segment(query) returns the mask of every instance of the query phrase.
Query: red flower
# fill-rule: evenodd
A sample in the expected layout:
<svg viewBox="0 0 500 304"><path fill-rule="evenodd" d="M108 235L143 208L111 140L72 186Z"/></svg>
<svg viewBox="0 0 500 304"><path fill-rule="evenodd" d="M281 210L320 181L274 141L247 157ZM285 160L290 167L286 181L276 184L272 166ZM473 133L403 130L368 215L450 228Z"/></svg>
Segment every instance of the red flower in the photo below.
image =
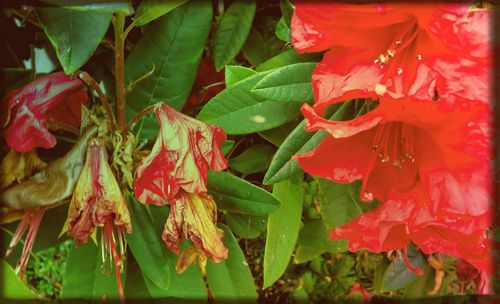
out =
<svg viewBox="0 0 500 304"><path fill-rule="evenodd" d="M101 232L101 246L103 250L103 262L107 256L112 257L114 262L120 298L123 299L123 290L121 284L120 273L123 268L123 256L125 252L125 243L124 230L130 233L132 228L129 214L124 197L108 163L108 157L105 146L97 139L92 139L89 143L85 164L75 188L68 212L68 218L65 225L69 235L75 238L78 243L85 242L89 236L93 234L96 226L102 227ZM118 238L118 247L116 243L113 226L116 227Z"/></svg>
<svg viewBox="0 0 500 304"><path fill-rule="evenodd" d="M81 104L85 104L88 99L87 93L85 91L83 82L78 79L69 77L62 72L58 72L39 77L34 81L17 90L10 93L2 102L2 117L0 117L0 125L4 128L3 133L9 146L22 153L26 153L38 147L49 148L53 147L56 143L56 138L47 130L47 120L52 119L59 120L61 123L70 125L75 127L79 125Z"/></svg>
<svg viewBox="0 0 500 304"><path fill-rule="evenodd" d="M190 239L194 244L206 257L211 259L216 263L227 258L228 252L227 248L223 245L223 231L216 227L217 217L217 210L216 205L211 196L206 194L192 194L181 191L170 203L170 212L163 233L162 238L171 250L178 254L183 238Z"/></svg>
<svg viewBox="0 0 500 304"><path fill-rule="evenodd" d="M458 280L462 281L460 293L464 294L464 284L465 282L474 280L476 284L476 290L478 294L493 294L492 285L492 275L490 274L475 268L469 263L465 260L459 258L456 263L456 273Z"/></svg>
<svg viewBox="0 0 500 304"><path fill-rule="evenodd" d="M169 200L174 198L181 189L189 193L202 193L206 192L207 173L209 168L218 171L226 168L227 162L222 153L221 146L226 138L224 131L216 126L211 126L181 113L164 104L160 104L154 109L160 125L160 130L156 141L149 156L143 159L135 172L134 183L135 196L144 204L164 205Z"/></svg>
<svg viewBox="0 0 500 304"><path fill-rule="evenodd" d="M471 10L467 4L437 6L433 4L417 5L411 4L362 5L326 3L297 3L292 22L292 40L299 53L332 49L326 53L323 60L316 68L311 78L316 98L315 109L320 111L333 102L342 101L354 98L378 98L382 95L381 101L389 99L399 99L411 96L415 99L430 100L440 97L448 103L453 103L457 97L473 100L487 101L489 76L487 63L489 59L489 41L488 32L490 12L483 10Z"/></svg>
<svg viewBox="0 0 500 304"><path fill-rule="evenodd" d="M366 304L370 303L371 299L371 296L369 292L362 287L360 283L355 283L351 288L348 295L351 296L355 295L359 295L362 297L363 301L364 304Z"/></svg>
<svg viewBox="0 0 500 304"><path fill-rule="evenodd" d="M426 194L417 188L410 192L400 194L394 199L390 198L377 208L340 227L335 228L330 237L335 239L346 238L349 242L349 251L356 251L364 248L374 252L388 251L401 249L405 250L406 246L411 242L415 243L424 253L429 254L437 252L462 258L466 260L477 268L488 273L492 273L491 252L491 242L485 238L485 231L474 229L475 224L471 222L481 220L474 217L440 218L434 215L425 205L420 203L422 199L418 197ZM407 262L410 269L414 270Z"/></svg>

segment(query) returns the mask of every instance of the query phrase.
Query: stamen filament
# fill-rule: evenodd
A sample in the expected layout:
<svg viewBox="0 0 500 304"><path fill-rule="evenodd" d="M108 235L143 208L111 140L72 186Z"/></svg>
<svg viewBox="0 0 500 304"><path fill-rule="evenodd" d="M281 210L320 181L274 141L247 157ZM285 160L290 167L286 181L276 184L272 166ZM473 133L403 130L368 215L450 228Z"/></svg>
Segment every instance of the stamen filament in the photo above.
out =
<svg viewBox="0 0 500 304"><path fill-rule="evenodd" d="M414 273L419 276L421 276L423 275L423 271L422 269L418 267L413 267L410 263L407 254L407 249L406 245L403 249L404 255L404 261L408 269Z"/></svg>

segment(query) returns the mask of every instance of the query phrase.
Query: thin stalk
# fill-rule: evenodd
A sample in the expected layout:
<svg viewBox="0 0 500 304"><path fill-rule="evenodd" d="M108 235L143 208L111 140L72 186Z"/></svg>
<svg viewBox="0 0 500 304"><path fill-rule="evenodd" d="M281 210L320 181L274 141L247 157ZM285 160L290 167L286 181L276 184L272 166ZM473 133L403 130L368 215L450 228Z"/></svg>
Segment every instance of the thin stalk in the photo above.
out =
<svg viewBox="0 0 500 304"><path fill-rule="evenodd" d="M142 117L148 114L153 111L156 107L158 105L154 104L147 107L142 110L132 118L122 130L121 133L123 134L127 134L132 129L133 125L139 121Z"/></svg>
<svg viewBox="0 0 500 304"><path fill-rule="evenodd" d="M116 88L116 101L117 111L118 125L118 129L121 130L125 127L125 98L124 75L124 32L123 34L124 27L125 15L121 13L117 13L114 17L113 22L115 42L115 66Z"/></svg>

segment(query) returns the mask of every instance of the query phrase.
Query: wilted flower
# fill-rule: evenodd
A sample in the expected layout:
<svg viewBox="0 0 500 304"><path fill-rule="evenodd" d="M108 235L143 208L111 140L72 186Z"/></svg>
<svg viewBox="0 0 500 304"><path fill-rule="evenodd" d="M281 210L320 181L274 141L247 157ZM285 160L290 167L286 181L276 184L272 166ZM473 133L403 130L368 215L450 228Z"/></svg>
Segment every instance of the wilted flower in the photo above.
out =
<svg viewBox="0 0 500 304"><path fill-rule="evenodd" d="M227 162L222 153L221 146L226 138L224 131L216 126L211 126L183 114L164 104L160 104L155 108L155 113L160 124L160 130L156 141L149 156L143 159L136 170L134 180L134 187L135 195L140 202L146 204L165 205L166 201L175 197L181 190L191 193L199 193L206 192L206 186L208 169L218 171L226 168Z"/></svg>
<svg viewBox="0 0 500 304"><path fill-rule="evenodd" d="M35 151L33 151L26 153L19 153L12 148L8 153L2 160L0 164L0 190L4 189L8 186L15 182L19 183L32 175L39 170L45 167L46 163L39 158Z"/></svg>
<svg viewBox="0 0 500 304"><path fill-rule="evenodd" d="M89 236L93 234L96 226L101 227L101 243L103 263L108 255L114 261L120 298L124 298L121 284L120 273L123 267L123 261L126 248L124 230L130 233L132 228L129 214L124 197L108 163L108 156L105 147L99 139L92 139L88 145L85 165L79 178L72 197L65 226L69 234L76 239L78 243L85 242ZM115 240L114 226L118 235L118 247Z"/></svg>
<svg viewBox="0 0 500 304"><path fill-rule="evenodd" d="M75 127L79 125L80 117L80 107L87 102L88 96L85 91L83 82L79 79L66 76L63 72L57 72L43 76L15 91L6 96L2 103L2 114L0 118L0 127L4 128L3 133L8 145L19 152L24 153L28 152L38 147L49 148L53 147L56 143L56 138L47 130L47 119L59 120L59 123L69 125Z"/></svg>
<svg viewBox="0 0 500 304"><path fill-rule="evenodd" d="M223 242L223 231L216 227L217 215L217 210L216 205L211 196L204 194L192 194L181 190L176 197L170 201L170 212L164 228L162 238L170 249L178 255L183 237L192 241L197 248L208 258L216 262L227 258L228 251Z"/></svg>

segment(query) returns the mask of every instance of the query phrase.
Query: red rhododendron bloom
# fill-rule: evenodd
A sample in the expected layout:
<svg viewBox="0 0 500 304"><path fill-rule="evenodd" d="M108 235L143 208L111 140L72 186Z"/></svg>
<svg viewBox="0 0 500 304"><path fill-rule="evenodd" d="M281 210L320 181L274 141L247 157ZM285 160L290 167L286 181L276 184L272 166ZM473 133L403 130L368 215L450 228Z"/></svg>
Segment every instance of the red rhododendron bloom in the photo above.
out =
<svg viewBox="0 0 500 304"><path fill-rule="evenodd" d="M143 159L135 172L134 183L135 196L144 204L164 205L169 200L175 197L181 189L189 193L201 193L206 192L206 186L208 169L218 171L226 168L227 162L222 153L221 146L226 139L226 135L222 129L216 126L211 126L183 114L164 104L159 104L154 111L160 124L160 130L156 141L149 156Z"/></svg>
<svg viewBox="0 0 500 304"><path fill-rule="evenodd" d="M120 273L123 267L123 256L126 250L124 230L130 233L132 228L129 214L124 197L108 163L108 157L105 146L97 139L92 139L89 143L85 165L76 185L71 201L65 226L69 234L76 239L78 243L85 242L89 236L93 234L96 226L101 227L101 245L103 252L103 262L108 256L114 259L117 280L120 296L123 300L123 292L120 277ZM113 226L117 228L118 239L118 247L116 243Z"/></svg>
<svg viewBox="0 0 500 304"><path fill-rule="evenodd" d="M3 129L3 134L9 146L20 152L25 153L30 151L37 147L50 148L56 144L56 138L47 130L47 120L52 119L56 120L60 123L70 125L75 127L79 125L80 117L80 107L87 102L88 97L84 87L84 83L80 79L68 77L62 72L58 72L43 76L17 90L10 93L2 102L2 117L0 117L0 124Z"/></svg>
<svg viewBox="0 0 500 304"><path fill-rule="evenodd" d="M488 100L489 20L490 13L485 10L471 10L468 4L443 5L427 4L410 4L364 5L329 3L297 3L292 22L292 40L298 52L307 52L329 50L316 68L312 76L312 81L316 99L315 109L320 111L333 102L342 101L354 98L380 97L381 101L410 97L420 100L444 99L448 103L454 103L456 97L486 102Z"/></svg>
<svg viewBox="0 0 500 304"><path fill-rule="evenodd" d="M170 202L170 212L163 233L162 238L171 250L178 254L183 239L182 236L187 239L191 240L194 244L206 257L212 259L215 263L227 258L228 252L227 248L223 245L223 231L216 227L217 217L217 210L216 205L211 196L206 194L192 194L182 191L178 193L177 197Z"/></svg>
<svg viewBox="0 0 500 304"><path fill-rule="evenodd" d="M489 240L485 238L485 231L474 229L473 218L467 217L442 219L434 215L425 205L420 203L419 196L426 195L421 191L416 190L399 194L395 200L391 198L375 209L362 215L354 220L342 226L335 228L331 235L335 239L346 238L349 243L349 251L356 251L364 248L374 252L388 251L400 249L405 250L405 260L410 270L417 271L408 262L406 254L406 247L411 242L415 243L424 253L429 254L437 252L463 258L480 270L492 274L491 245Z"/></svg>

